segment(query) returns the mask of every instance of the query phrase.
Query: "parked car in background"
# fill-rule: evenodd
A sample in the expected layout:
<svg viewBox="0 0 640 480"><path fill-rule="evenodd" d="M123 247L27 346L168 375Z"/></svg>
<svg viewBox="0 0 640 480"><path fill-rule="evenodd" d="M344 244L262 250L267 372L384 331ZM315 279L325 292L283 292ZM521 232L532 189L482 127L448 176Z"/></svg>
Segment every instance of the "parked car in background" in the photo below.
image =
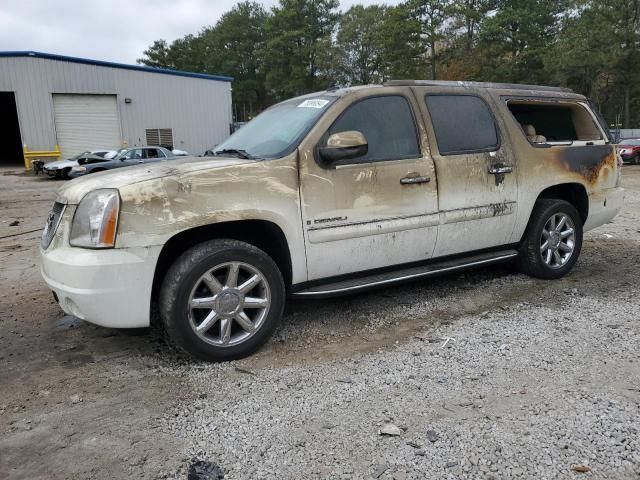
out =
<svg viewBox="0 0 640 480"><path fill-rule="evenodd" d="M178 159L167 165L157 164L73 182L60 189L42 235L42 274L64 312L103 326L123 328L147 327L155 310L173 344L204 360L231 360L246 356L264 344L277 327L287 298L320 298L382 288L384 295L393 295L390 285L502 262L513 262L525 273L543 279L556 279L570 273L580 254L584 232L611 221L623 205L620 161L604 124L585 97L562 88L470 82L422 81L394 81L381 85L329 90L288 100L269 108L217 147L213 157ZM589 255L602 254L590 248Z"/></svg>
<svg viewBox="0 0 640 480"><path fill-rule="evenodd" d="M72 168L68 176L74 178L111 169L147 163L151 163L165 160L179 158L169 150L165 148L157 146L149 146L147 147L136 147L124 150L114 157L109 159L107 158L95 157L78 160L78 165Z"/></svg>
<svg viewBox="0 0 640 480"><path fill-rule="evenodd" d="M640 164L640 138L631 138L627 139L621 139L619 144L617 148L619 153L622 158L623 162L627 163L636 164L634 165Z"/></svg>
<svg viewBox="0 0 640 480"><path fill-rule="evenodd" d="M67 179L72 168L78 165L78 160L83 159L92 159L90 158L99 159L108 159L117 155L117 151L105 149L97 149L95 150L86 151L68 159L46 163L45 162L43 169L46 174L53 177Z"/></svg>

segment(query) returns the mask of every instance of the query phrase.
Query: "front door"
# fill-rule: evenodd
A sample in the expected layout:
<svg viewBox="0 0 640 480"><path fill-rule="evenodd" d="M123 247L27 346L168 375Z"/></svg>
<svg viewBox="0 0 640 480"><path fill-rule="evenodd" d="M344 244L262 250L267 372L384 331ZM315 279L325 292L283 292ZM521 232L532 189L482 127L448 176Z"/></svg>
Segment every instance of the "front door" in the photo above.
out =
<svg viewBox="0 0 640 480"><path fill-rule="evenodd" d="M139 148L130 150L120 158L121 164L122 167L129 166L138 165L136 164L144 163L144 158L143 149Z"/></svg>
<svg viewBox="0 0 640 480"><path fill-rule="evenodd" d="M501 119L493 114L491 107L493 100L485 91L456 88L419 87L414 89L427 123L427 130L438 179L438 191L440 218L440 225L434 257L438 257L499 246L509 243L516 219L517 205L517 184L515 172L517 165L507 138L501 133L506 131Z"/></svg>
<svg viewBox="0 0 640 480"><path fill-rule="evenodd" d="M424 131L423 123L417 115L415 100L408 88L384 87L374 90L358 91L337 101L311 132L300 147L300 167L302 220L305 236L309 280L333 276L422 260L431 257L437 237L437 185L433 163L421 141L420 131ZM325 146L329 135L355 130L364 134L368 143L368 152L359 157L339 161L330 165L323 165L318 156L318 148Z"/></svg>

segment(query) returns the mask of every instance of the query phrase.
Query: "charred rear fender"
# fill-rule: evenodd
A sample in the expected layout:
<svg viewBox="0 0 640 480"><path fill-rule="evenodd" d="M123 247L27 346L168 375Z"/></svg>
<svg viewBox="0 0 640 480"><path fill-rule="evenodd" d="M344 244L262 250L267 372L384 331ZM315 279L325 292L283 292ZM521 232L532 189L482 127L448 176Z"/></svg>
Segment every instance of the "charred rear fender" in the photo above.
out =
<svg viewBox="0 0 640 480"><path fill-rule="evenodd" d="M259 248L269 255L277 264L283 276L287 289L292 283L292 268L291 255L288 243L283 231L279 226L272 222L261 220L239 220L205 225L182 231L170 238L164 245L160 253L155 269L152 293L152 298L155 299L165 275L172 263L184 252L197 244L214 239L231 239L243 241Z"/></svg>

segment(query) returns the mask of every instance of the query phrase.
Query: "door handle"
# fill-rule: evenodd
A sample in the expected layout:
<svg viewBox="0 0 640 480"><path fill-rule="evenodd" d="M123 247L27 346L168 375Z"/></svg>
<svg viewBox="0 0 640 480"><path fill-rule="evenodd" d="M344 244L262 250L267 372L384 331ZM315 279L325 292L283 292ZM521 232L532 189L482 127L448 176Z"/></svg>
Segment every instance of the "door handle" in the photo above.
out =
<svg viewBox="0 0 640 480"><path fill-rule="evenodd" d="M496 164L489 167L488 173L493 174L503 174L510 173L513 171L513 167L511 165L503 164Z"/></svg>
<svg viewBox="0 0 640 480"><path fill-rule="evenodd" d="M430 177L424 176L411 176L409 177L405 177L400 179L400 183L403 185L407 185L416 184L426 183L430 182Z"/></svg>

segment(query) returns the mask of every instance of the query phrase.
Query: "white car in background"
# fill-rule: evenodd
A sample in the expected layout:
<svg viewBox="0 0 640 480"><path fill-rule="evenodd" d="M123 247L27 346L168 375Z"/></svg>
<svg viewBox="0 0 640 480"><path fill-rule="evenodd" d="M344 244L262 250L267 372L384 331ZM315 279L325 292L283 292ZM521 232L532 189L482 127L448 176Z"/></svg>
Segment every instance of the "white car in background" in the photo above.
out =
<svg viewBox="0 0 640 480"><path fill-rule="evenodd" d="M97 150L86 151L68 159L48 163L44 165L44 172L53 177L67 179L69 173L74 166L78 166L78 160L83 158L96 157L105 158L109 159L115 157L119 152L119 151L104 149L95 149Z"/></svg>

